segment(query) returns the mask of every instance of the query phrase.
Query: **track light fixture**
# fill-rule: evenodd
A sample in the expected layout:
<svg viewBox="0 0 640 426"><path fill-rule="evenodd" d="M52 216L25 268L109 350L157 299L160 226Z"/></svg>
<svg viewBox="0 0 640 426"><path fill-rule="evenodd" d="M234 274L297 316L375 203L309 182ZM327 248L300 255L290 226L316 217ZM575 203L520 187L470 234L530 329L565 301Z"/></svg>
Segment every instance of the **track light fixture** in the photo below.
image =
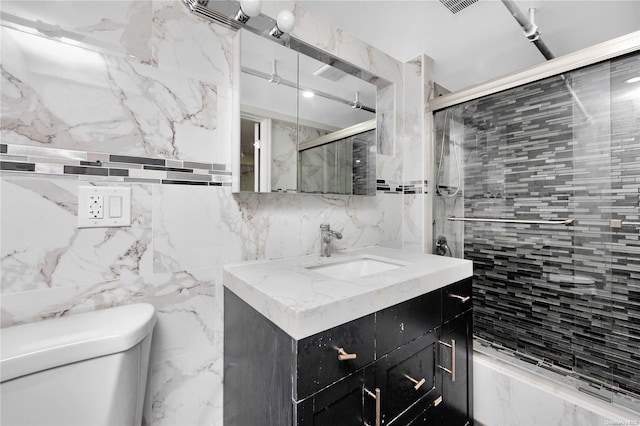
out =
<svg viewBox="0 0 640 426"><path fill-rule="evenodd" d="M285 33L289 33L294 30L295 24L295 17L291 11L286 10L282 10L277 14L276 24L269 33L272 37L279 38Z"/></svg>
<svg viewBox="0 0 640 426"><path fill-rule="evenodd" d="M272 73L270 76L269 82L271 83L280 84L281 80L281 78L277 72L276 64L276 60L273 60L272 67Z"/></svg>
<svg viewBox="0 0 640 426"><path fill-rule="evenodd" d="M245 23L252 17L258 16L261 11L261 0L241 0L239 9L234 17L235 20L241 23Z"/></svg>
<svg viewBox="0 0 640 426"><path fill-rule="evenodd" d="M355 109L359 110L363 108L363 104L360 102L359 97L359 93L357 90L355 93L355 100L351 105L352 108Z"/></svg>

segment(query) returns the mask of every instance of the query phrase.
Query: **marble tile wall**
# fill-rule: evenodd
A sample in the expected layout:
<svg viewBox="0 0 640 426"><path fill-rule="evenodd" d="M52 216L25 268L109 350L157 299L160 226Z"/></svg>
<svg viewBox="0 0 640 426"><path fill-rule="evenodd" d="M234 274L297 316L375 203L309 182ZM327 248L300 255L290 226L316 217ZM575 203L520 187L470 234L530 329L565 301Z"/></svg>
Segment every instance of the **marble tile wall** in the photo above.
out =
<svg viewBox="0 0 640 426"><path fill-rule="evenodd" d="M403 180L406 185L417 185L424 189L418 191L406 191L403 195L403 243L405 247L412 247L420 250L424 249L424 242L425 234L422 230L424 225L425 203L426 196L424 188L426 181L423 162L425 146L423 141L424 133L422 117L426 103L424 90L413 90L413 88L421 86L423 81L422 64L423 57L419 57L411 61L407 62L403 68L405 86L406 90L403 99L404 114L402 124L403 128L401 142L403 146Z"/></svg>
<svg viewBox="0 0 640 426"><path fill-rule="evenodd" d="M144 423L156 425L222 425L222 268L225 264L319 252L319 224L326 221L344 234L335 249L382 244L402 246L403 203L398 190L372 197L271 194L232 194L228 184L231 156L232 47L235 32L189 14L180 1L80 1L2 1L2 81L0 202L1 238L1 327L135 302L151 302L158 311L158 323L154 332ZM397 102L402 84L401 64L296 7L301 37L397 83L388 91ZM86 185L132 187L132 227L77 229L77 187ZM378 155L380 178L402 187L402 146L394 146L392 155ZM326 32L339 36L326 45ZM399 106L394 122L403 109Z"/></svg>

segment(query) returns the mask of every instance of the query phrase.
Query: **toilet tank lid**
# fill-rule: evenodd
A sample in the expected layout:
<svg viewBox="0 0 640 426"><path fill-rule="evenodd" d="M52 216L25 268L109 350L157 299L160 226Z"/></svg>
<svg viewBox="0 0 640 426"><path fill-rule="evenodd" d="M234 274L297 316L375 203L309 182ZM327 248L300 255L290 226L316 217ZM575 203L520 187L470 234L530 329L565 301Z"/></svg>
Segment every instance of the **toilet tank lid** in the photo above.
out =
<svg viewBox="0 0 640 426"><path fill-rule="evenodd" d="M138 303L57 318L0 329L0 370L1 382L62 365L128 350L151 333L156 321L155 309L152 304Z"/></svg>

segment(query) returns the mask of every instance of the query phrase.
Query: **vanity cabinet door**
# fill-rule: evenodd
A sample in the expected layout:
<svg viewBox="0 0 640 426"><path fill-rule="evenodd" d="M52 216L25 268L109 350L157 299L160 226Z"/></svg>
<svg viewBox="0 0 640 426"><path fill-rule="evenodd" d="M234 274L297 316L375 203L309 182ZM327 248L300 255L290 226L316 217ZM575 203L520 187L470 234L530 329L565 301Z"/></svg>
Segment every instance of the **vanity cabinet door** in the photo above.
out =
<svg viewBox="0 0 640 426"><path fill-rule="evenodd" d="M369 366L345 378L301 401L296 404L297 426L361 426L365 424L375 425L375 399L367 394L367 389L374 394L375 378L373 366Z"/></svg>
<svg viewBox="0 0 640 426"><path fill-rule="evenodd" d="M307 338L297 341L297 375L294 386L294 396L295 400L301 400L327 386L371 363L375 360L375 315L372 314L355 320L316 334ZM339 360L338 351L341 347L345 354Z"/></svg>
<svg viewBox="0 0 640 426"><path fill-rule="evenodd" d="M402 425L406 424L432 404L440 394L436 377L436 366L437 332L435 331L418 338L381 358L376 364L377 372L377 385L381 390L382 424L395 424Z"/></svg>
<svg viewBox="0 0 640 426"><path fill-rule="evenodd" d="M443 401L441 405L442 423L448 426L460 426L473 424L472 375L472 338L472 311L470 310L442 326L439 347L439 364L448 370L441 369L442 381L442 391ZM455 352L451 351L455 345Z"/></svg>
<svg viewBox="0 0 640 426"><path fill-rule="evenodd" d="M441 307L440 290L436 290L407 301L382 310L376 313L376 349L379 357L396 349L402 345L432 330L441 324Z"/></svg>

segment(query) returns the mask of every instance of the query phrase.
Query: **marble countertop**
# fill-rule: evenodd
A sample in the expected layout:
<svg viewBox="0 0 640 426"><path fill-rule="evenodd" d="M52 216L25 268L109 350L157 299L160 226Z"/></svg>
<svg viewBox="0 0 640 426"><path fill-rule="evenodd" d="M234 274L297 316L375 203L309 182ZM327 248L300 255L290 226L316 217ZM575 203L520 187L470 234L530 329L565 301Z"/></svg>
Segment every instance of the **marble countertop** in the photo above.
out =
<svg viewBox="0 0 640 426"><path fill-rule="evenodd" d="M223 285L234 293L292 337L298 340L429 292L471 276L472 261L383 247L371 247L335 252L328 258L323 258L316 254L275 260L247 262L224 267ZM363 256L376 259L393 261L403 265L398 268L362 277L347 279L330 278L307 267L342 262L351 258Z"/></svg>

